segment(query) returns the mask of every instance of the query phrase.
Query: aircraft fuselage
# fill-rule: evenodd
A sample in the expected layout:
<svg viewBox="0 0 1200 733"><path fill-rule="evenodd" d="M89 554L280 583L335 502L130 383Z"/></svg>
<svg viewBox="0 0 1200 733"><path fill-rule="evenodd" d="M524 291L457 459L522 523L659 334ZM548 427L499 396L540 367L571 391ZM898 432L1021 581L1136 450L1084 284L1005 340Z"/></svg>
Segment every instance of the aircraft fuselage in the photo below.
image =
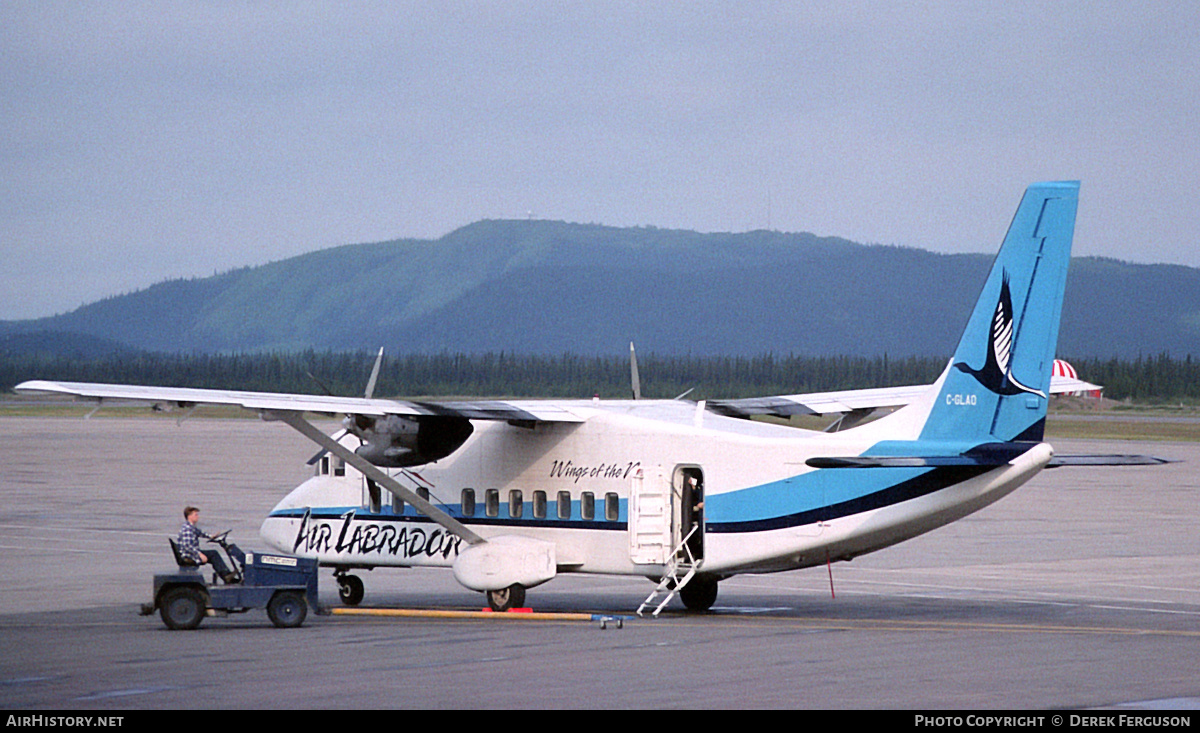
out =
<svg viewBox="0 0 1200 733"><path fill-rule="evenodd" d="M715 576L799 568L864 554L943 525L1002 497L1038 472L1052 453L1043 443L1001 467L813 469L804 462L815 455L861 455L885 432L877 423L905 422L902 412L854 430L830 434L712 415L686 402L633 401L601 409L580 424L543 423L528 428L497 422L483 423L457 453L416 473L389 472L414 488L427 487L429 500L485 538L518 535L555 544L557 571L658 577L667 559L695 524L694 550L704 561L704 572ZM324 468L282 500L262 524L262 536L271 546L337 567L408 566L451 566L466 546L463 541L366 480L352 468L326 459Z"/></svg>

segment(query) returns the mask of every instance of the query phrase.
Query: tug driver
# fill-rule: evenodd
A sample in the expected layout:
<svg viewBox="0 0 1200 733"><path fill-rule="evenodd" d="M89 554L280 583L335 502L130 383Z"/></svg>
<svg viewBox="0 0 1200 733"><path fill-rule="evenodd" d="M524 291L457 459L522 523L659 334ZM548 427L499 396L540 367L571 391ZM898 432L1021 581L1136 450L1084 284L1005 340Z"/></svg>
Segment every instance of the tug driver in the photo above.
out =
<svg viewBox="0 0 1200 733"><path fill-rule="evenodd" d="M183 558L199 566L210 563L217 575L226 583L235 583L240 581L238 574L231 571L218 551L214 549L208 555L200 550L199 542L201 537L211 539L209 535L205 534L197 525L201 511L195 506L186 506L184 510L185 521L180 530L177 543L180 554Z"/></svg>

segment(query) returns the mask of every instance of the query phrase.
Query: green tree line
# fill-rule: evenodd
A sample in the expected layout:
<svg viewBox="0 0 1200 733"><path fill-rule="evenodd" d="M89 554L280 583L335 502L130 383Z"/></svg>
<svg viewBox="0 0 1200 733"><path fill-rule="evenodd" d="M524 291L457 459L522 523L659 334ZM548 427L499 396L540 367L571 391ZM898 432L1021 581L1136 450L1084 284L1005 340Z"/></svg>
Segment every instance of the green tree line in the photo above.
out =
<svg viewBox="0 0 1200 733"><path fill-rule="evenodd" d="M1092 358L1088 359L1070 360L1080 378L1103 386L1106 397L1118 400L1130 399L1139 402L1165 402L1194 401L1200 398L1200 363L1189 355L1182 359L1173 358L1165 353L1150 357L1139 357L1133 360Z"/></svg>
<svg viewBox="0 0 1200 733"><path fill-rule="evenodd" d="M31 379L130 383L165 386L352 395L362 395L375 355L364 351L309 351L295 353L188 355L145 353L87 358L40 355L0 355L0 389L8 391L19 382ZM691 399L727 398L932 383L947 363L943 357L816 357L766 354L750 357L661 356L639 354L639 371L644 398L672 398L688 391ZM470 396L587 398L597 395L608 399L631 396L628 356L535 356L501 353L385 356L375 396L433 397ZM1182 360L1163 355L1133 359L1072 359L1080 378L1105 386L1105 397L1150 402L1200 399L1200 363L1189 356Z"/></svg>

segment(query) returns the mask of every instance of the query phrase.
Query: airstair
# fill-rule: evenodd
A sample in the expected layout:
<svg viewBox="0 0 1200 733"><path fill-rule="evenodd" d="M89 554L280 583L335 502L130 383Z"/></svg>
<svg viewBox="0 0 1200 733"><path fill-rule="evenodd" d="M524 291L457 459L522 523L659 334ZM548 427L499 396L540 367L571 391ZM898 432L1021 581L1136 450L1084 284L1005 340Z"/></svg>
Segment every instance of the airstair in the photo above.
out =
<svg viewBox="0 0 1200 733"><path fill-rule="evenodd" d="M691 581L703 564L703 559L698 560L694 557L688 542L700 528L697 524L675 549L666 565L666 571L655 589L637 609L637 616L643 616L646 609L657 603L651 615L657 617L663 608Z"/></svg>

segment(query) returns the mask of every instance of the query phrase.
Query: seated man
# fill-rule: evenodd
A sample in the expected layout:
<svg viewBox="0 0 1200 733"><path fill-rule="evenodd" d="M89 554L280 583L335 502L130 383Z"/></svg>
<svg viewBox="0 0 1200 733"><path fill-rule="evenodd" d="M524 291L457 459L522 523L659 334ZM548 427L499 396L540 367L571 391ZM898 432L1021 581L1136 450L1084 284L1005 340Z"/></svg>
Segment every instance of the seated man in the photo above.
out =
<svg viewBox="0 0 1200 733"><path fill-rule="evenodd" d="M218 551L214 550L208 555L200 550L199 541L201 537L208 538L210 537L197 527L200 513L199 508L189 506L184 509L185 522L180 530L177 542L180 554L184 558L191 561L197 565L211 564L217 575L226 583L240 582L240 577L229 569Z"/></svg>

